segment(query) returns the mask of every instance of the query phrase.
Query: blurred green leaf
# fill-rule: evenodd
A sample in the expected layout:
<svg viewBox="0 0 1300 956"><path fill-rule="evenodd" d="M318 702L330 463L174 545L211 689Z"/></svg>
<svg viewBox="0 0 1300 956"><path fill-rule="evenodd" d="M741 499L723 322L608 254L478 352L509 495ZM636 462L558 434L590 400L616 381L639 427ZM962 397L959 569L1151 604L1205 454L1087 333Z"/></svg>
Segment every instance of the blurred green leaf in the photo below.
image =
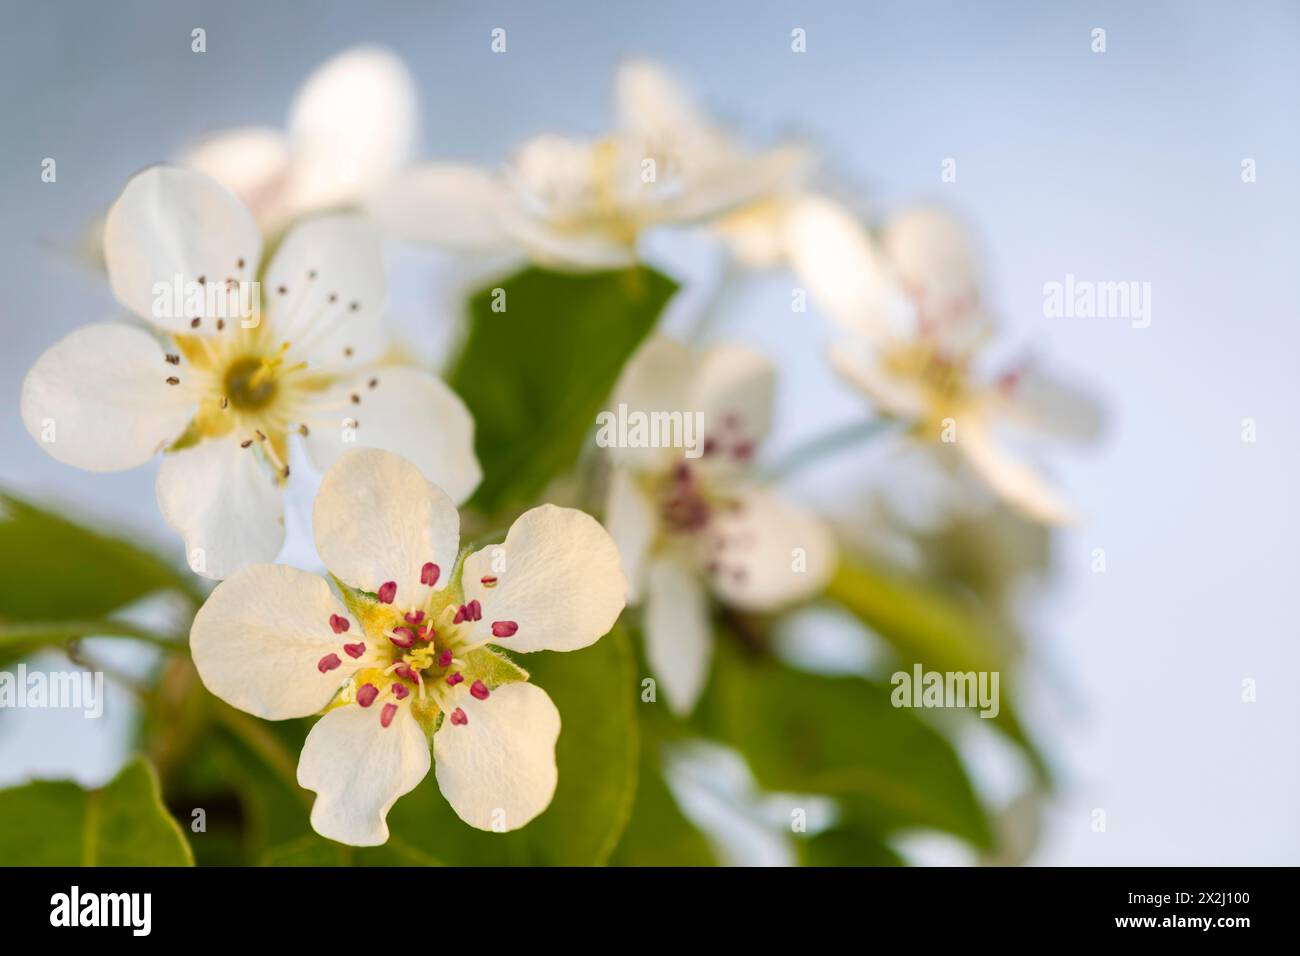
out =
<svg viewBox="0 0 1300 956"><path fill-rule="evenodd" d="M574 464L626 360L645 337L678 287L671 280L646 267L576 276L530 268L475 294L469 302L470 328L464 348L448 379L470 409L476 422L476 450L486 476L470 503L489 515L529 503L551 478ZM505 311L493 311L497 288L505 291Z"/></svg>
<svg viewBox="0 0 1300 956"><path fill-rule="evenodd" d="M897 866L903 865L903 859L877 835L862 828L849 825L839 825L819 833L796 841L801 865L817 867Z"/></svg>
<svg viewBox="0 0 1300 956"><path fill-rule="evenodd" d="M0 866L191 866L194 859L181 829L160 802L157 779L151 766L142 759L129 764L105 788L87 791L75 783L63 781L40 781L0 792Z"/></svg>
<svg viewBox="0 0 1300 956"><path fill-rule="evenodd" d="M343 866L439 866L440 862L417 849L404 844L399 838L390 836L389 842L382 846L356 848L335 843L312 834L271 848L259 860L260 865L281 867L314 866L334 867Z"/></svg>
<svg viewBox="0 0 1300 956"><path fill-rule="evenodd" d="M570 653L541 652L522 656L533 682L550 694L561 714L562 726L556 753L559 775L556 795L547 810L520 830L499 834L477 830L460 821L440 793L433 771L415 791L399 799L389 815L390 830L403 844L451 865L589 865L606 863L626 826L637 785L637 687L630 642L620 623L609 634L590 647Z"/></svg>
<svg viewBox="0 0 1300 956"><path fill-rule="evenodd" d="M682 813L664 780L661 765L659 741L654 735L651 722L642 719L641 756L637 788L630 821L610 862L618 866L710 866L716 864L716 858L707 840ZM641 709L656 706L651 704L640 704Z"/></svg>
<svg viewBox="0 0 1300 956"><path fill-rule="evenodd" d="M1019 722L1008 695L1010 672L1004 651L990 620L971 602L964 601L923 583L871 565L842 560L828 587L827 596L847 609L879 636L894 647L905 664L921 664L924 669L943 672L996 671L1003 675L1000 683L1002 699L998 716L990 721L1021 747L1041 779L1051 776L1044 759Z"/></svg>
<svg viewBox="0 0 1300 956"><path fill-rule="evenodd" d="M713 680L697 715L705 732L744 753L760 786L767 790L831 796L880 834L920 826L948 831L982 848L992 844L990 824L953 749L939 733L909 710L892 707L887 688L858 677L830 677L798 671L770 658L745 656L721 641Z"/></svg>

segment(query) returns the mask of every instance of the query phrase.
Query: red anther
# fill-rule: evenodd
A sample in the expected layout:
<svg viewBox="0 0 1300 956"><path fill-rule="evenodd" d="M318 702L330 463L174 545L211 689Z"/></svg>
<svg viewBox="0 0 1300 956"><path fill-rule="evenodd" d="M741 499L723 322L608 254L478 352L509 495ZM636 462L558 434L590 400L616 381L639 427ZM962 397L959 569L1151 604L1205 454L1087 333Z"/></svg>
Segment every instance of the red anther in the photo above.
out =
<svg viewBox="0 0 1300 956"><path fill-rule="evenodd" d="M449 686L456 686L464 681L464 675L460 672L454 672L447 677L446 682Z"/></svg>
<svg viewBox="0 0 1300 956"><path fill-rule="evenodd" d="M513 636L518 630L518 624L513 621L497 621L492 623L491 627L491 631L494 637L503 638Z"/></svg>
<svg viewBox="0 0 1300 956"><path fill-rule="evenodd" d="M452 651L449 649L445 649L437 656L437 665L445 668L451 664L453 657Z"/></svg>
<svg viewBox="0 0 1300 956"><path fill-rule="evenodd" d="M363 707L368 707L372 705L378 695L378 689L375 685L367 683L358 689L356 696L357 702Z"/></svg>
<svg viewBox="0 0 1300 956"><path fill-rule="evenodd" d="M453 725L463 726L468 723L467 717L462 709L458 707L449 714L449 717Z"/></svg>
<svg viewBox="0 0 1300 956"><path fill-rule="evenodd" d="M482 610L480 602L476 599L470 601L466 608L468 618L473 621L479 621L482 617Z"/></svg>
<svg viewBox="0 0 1300 956"><path fill-rule="evenodd" d="M421 583L428 586L432 586L436 584L440 576L440 569L438 565L432 562L427 562L422 566L421 573Z"/></svg>
<svg viewBox="0 0 1300 956"><path fill-rule="evenodd" d="M498 577L489 575L481 577L480 582L482 586L489 588L495 587L498 582Z"/></svg>
<svg viewBox="0 0 1300 956"><path fill-rule="evenodd" d="M424 617L424 612L419 610L409 612L404 615L404 620L411 625L419 625Z"/></svg>
<svg viewBox="0 0 1300 956"><path fill-rule="evenodd" d="M365 653L366 645L364 642L343 645L343 649L348 655L354 659L360 658Z"/></svg>
<svg viewBox="0 0 1300 956"><path fill-rule="evenodd" d="M380 718L381 726L385 728L389 727L396 714L398 708L395 703L388 703L383 707Z"/></svg>
<svg viewBox="0 0 1300 956"><path fill-rule="evenodd" d="M350 623L348 619L333 613L330 618L330 625L335 633L343 633L348 631L350 627Z"/></svg>
<svg viewBox="0 0 1300 956"><path fill-rule="evenodd" d="M331 653L321 658L318 664L318 669L322 674L330 671L340 666L341 660L337 654Z"/></svg>
<svg viewBox="0 0 1300 956"><path fill-rule="evenodd" d="M489 696L490 692L486 685L481 680L477 680L471 685L470 692L477 700L486 700Z"/></svg>
<svg viewBox="0 0 1300 956"><path fill-rule="evenodd" d="M453 624L459 624L465 621L468 616L468 611L466 605L460 605L458 608L453 620Z"/></svg>
<svg viewBox="0 0 1300 956"><path fill-rule="evenodd" d="M416 678L414 673L407 664L401 664L394 670L394 674L400 679L415 682Z"/></svg>
<svg viewBox="0 0 1300 956"><path fill-rule="evenodd" d="M403 700L409 695L410 691L408 687L402 683L393 683L391 687L395 697L399 700Z"/></svg>
<svg viewBox="0 0 1300 956"><path fill-rule="evenodd" d="M413 646L415 638L415 634L410 628L402 627L397 627L389 637L390 641L395 645L404 649L408 649Z"/></svg>
<svg viewBox="0 0 1300 956"><path fill-rule="evenodd" d="M735 459L741 461L746 461L752 458L756 449L752 442L743 442L738 444L732 449L732 453Z"/></svg>
<svg viewBox="0 0 1300 956"><path fill-rule="evenodd" d="M395 598L397 588L397 584L393 580L382 584L377 593L377 597L380 602L387 604L391 604Z"/></svg>

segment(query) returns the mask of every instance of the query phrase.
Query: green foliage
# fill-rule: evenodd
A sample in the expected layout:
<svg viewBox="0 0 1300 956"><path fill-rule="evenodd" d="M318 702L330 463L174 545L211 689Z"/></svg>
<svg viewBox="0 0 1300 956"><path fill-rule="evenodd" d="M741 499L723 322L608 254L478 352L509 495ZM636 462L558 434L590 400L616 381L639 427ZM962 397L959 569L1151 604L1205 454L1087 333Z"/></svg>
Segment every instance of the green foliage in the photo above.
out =
<svg viewBox="0 0 1300 956"><path fill-rule="evenodd" d="M73 782L39 781L0 792L0 866L191 866L194 860L182 831L160 801L157 777L149 763L136 759L102 790L86 790Z"/></svg>
<svg viewBox="0 0 1300 956"><path fill-rule="evenodd" d="M476 448L485 479L470 503L489 515L528 505L549 480L574 464L626 360L645 337L678 286L654 270L642 268L582 275L527 269L474 295L469 303L470 329L464 348L448 379L470 409L476 422ZM505 311L493 311L496 287L505 291Z"/></svg>

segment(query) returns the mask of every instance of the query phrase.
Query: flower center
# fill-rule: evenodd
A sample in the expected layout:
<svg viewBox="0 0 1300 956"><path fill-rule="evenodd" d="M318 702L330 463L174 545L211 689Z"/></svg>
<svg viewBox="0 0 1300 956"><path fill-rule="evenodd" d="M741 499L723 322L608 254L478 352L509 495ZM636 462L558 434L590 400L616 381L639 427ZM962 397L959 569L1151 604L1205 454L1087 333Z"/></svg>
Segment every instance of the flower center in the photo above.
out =
<svg viewBox="0 0 1300 956"><path fill-rule="evenodd" d="M272 360L253 355L246 355L235 359L227 368L224 377L225 394L233 407L241 411L250 412L260 411L271 403L277 392L275 372L283 360L278 356Z"/></svg>

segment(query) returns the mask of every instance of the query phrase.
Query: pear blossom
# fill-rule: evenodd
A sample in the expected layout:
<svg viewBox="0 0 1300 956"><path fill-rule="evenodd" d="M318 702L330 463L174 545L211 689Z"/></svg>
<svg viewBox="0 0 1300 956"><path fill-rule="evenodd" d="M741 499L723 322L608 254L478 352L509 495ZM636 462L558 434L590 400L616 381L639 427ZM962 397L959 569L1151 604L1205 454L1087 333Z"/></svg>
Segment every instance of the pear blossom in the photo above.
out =
<svg viewBox="0 0 1300 956"><path fill-rule="evenodd" d="M318 553L340 587L340 598L321 577L283 565L247 566L217 586L194 620L190 638L193 659L206 688L229 704L263 719L278 720L324 713L306 738L296 773L301 786L317 793L310 820L317 833L353 845L380 845L388 839L386 815L398 797L416 788L433 764L438 786L461 820L479 829L505 831L524 826L549 806L558 780L554 750L562 724L552 699L496 647L518 652L578 650L607 634L623 609L626 584L614 542L597 521L581 511L543 504L516 519L503 542L458 558L459 517L451 499L404 459L387 451L353 448L324 475L312 519Z"/></svg>
<svg viewBox="0 0 1300 956"><path fill-rule="evenodd" d="M851 336L830 349L830 363L844 379L864 393L883 415L910 423L915 435L930 442L950 444L984 484L1027 518L1048 524L1069 523L1076 515L1063 496L1027 464L1006 451L1004 433L1017 428L1064 439L1088 440L1099 430L1100 411L1083 391L1047 376L1033 361L1023 360L992 374L982 374L978 363L995 330L980 293L978 266L964 229L948 215L930 208L909 209L886 224L879 238L871 236L844 210L818 197L806 197L792 215L792 256L813 297Z"/></svg>
<svg viewBox="0 0 1300 956"><path fill-rule="evenodd" d="M713 649L710 597L742 611L767 612L816 594L828 580L837 558L833 538L820 519L758 482L753 463L771 422L775 373L768 359L738 345L717 345L698 356L678 341L662 336L649 339L630 360L614 391L614 402L643 413L662 412L703 415L703 441L696 459L673 447L610 447L612 465L604 521L620 550L629 581L629 604L644 604L643 624L648 662L662 684L669 705L680 714L692 710L706 681Z"/></svg>
<svg viewBox="0 0 1300 956"><path fill-rule="evenodd" d="M657 226L715 222L727 212L761 202L801 175L805 158L802 148L782 147L755 154L746 151L698 107L686 89L660 65L636 59L621 66L616 77L617 126L605 136L587 139L545 133L524 143L503 170L489 170L463 164L441 162L416 166L394 176L388 186L374 193L366 208L383 225L405 238L473 251L519 250L544 264L578 270L624 267L636 261L638 237Z"/></svg>
<svg viewBox="0 0 1300 956"><path fill-rule="evenodd" d="M336 54L308 76L292 100L285 129L255 126L216 131L188 147L177 161L182 165L214 177L245 202L266 235L273 235L304 214L357 205L387 174L410 161L418 132L418 98L413 79L402 60L384 47L360 44Z"/></svg>
<svg viewBox="0 0 1300 956"><path fill-rule="evenodd" d="M268 265L261 264L263 240L247 208L214 180L191 170L158 165L130 180L106 219L105 250L111 287L119 302L147 324L94 323L75 330L39 357L23 382L21 408L27 430L54 459L95 472L132 468L165 451L155 490L164 518L184 539L195 572L218 580L244 565L274 559L284 539L283 491L289 478L289 438L297 432L316 466L324 470L351 444L401 451L459 502L468 497L482 477L473 449L473 420L461 400L436 377L413 368L376 366L389 346L382 327L386 287L379 239L374 227L356 216L335 213L303 221L289 232Z"/></svg>

